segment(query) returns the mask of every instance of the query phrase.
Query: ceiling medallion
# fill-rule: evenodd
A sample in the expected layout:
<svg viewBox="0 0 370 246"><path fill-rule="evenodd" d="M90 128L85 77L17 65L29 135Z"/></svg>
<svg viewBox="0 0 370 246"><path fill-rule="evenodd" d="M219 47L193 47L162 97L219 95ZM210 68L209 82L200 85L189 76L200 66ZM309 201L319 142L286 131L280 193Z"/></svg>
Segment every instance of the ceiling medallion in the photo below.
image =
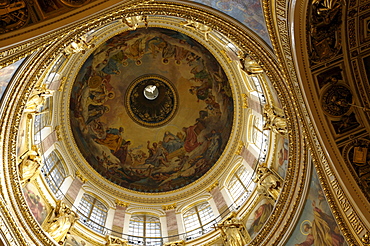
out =
<svg viewBox="0 0 370 246"><path fill-rule="evenodd" d="M130 117L138 124L148 127L159 127L169 122L177 111L178 101L177 92L176 94L175 87L165 77L157 75L144 75L135 80L129 87L127 91L125 103L126 103L126 109Z"/></svg>
<svg viewBox="0 0 370 246"><path fill-rule="evenodd" d="M328 87L326 91L323 95L321 101L324 112L330 115L331 116L338 117L343 115L347 113L351 106L352 100L352 95L350 90L346 87L342 85L333 85L329 87Z"/></svg>

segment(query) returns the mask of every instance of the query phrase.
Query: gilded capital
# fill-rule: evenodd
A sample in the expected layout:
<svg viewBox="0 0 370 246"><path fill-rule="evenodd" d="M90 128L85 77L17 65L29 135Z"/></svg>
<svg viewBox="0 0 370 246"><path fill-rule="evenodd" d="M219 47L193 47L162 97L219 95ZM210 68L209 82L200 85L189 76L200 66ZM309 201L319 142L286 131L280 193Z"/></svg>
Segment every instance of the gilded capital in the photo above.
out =
<svg viewBox="0 0 370 246"><path fill-rule="evenodd" d="M176 208L177 207L176 203L172 203L174 204L164 205L162 205L162 209L168 211L166 210L171 210Z"/></svg>
<svg viewBox="0 0 370 246"><path fill-rule="evenodd" d="M116 199L115 201L116 205L123 207L128 207L129 205L129 203Z"/></svg>

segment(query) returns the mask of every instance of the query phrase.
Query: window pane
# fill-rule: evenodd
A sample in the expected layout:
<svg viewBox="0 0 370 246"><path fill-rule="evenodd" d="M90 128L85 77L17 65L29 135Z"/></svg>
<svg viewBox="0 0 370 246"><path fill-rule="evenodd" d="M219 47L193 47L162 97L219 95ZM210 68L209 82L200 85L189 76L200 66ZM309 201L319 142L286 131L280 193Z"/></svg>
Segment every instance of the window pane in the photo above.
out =
<svg viewBox="0 0 370 246"><path fill-rule="evenodd" d="M80 215L80 221L87 226L97 232L102 233L103 233L105 223L107 215L107 209L100 201L93 197L85 193L81 200L78 208L78 212Z"/></svg>

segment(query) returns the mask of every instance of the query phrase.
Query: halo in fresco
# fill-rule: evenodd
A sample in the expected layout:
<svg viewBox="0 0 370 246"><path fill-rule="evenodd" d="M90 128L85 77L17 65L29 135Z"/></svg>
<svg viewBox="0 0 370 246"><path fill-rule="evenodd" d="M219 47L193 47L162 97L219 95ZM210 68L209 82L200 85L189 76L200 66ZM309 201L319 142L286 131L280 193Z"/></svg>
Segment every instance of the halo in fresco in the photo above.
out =
<svg viewBox="0 0 370 246"><path fill-rule="evenodd" d="M149 193L170 191L186 186L204 175L215 163L222 153L230 136L233 120L233 101L229 82L221 66L208 50L196 41L184 34L171 30L159 28L148 28L125 32L111 38L96 49L88 58L77 75L71 94L70 105L70 114L71 126L76 143L87 162L104 177L114 183L128 189ZM132 85L139 78L156 78L149 85L154 85L159 92L158 99L148 102L146 97L141 96L147 85L135 88L132 94ZM176 104L176 109L171 111L163 124L154 112L159 107L165 111L170 103ZM145 118L139 119L156 126L142 124L129 115L127 108L127 101ZM160 106L148 111L146 105L149 107L158 102ZM164 90L160 81L166 81L166 86L172 90ZM161 100L165 94L167 99Z"/></svg>

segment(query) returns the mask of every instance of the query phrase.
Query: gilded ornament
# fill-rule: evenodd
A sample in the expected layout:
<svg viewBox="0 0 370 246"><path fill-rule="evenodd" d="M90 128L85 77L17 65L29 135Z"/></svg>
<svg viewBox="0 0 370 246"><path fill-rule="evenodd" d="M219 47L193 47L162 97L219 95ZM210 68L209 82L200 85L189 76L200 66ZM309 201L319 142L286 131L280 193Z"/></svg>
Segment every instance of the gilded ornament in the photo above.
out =
<svg viewBox="0 0 370 246"><path fill-rule="evenodd" d="M4 33L18 29L25 25L28 21L29 17L26 1L22 0L18 0L20 1L2 1L0 5L0 21L1 19L0 33Z"/></svg>
<svg viewBox="0 0 370 246"><path fill-rule="evenodd" d="M166 205L162 205L162 209L165 210L171 210L176 209L177 206L176 203L174 203L172 204Z"/></svg>
<svg viewBox="0 0 370 246"><path fill-rule="evenodd" d="M344 5L344 1L338 0L313 0L311 7L310 30L310 55L311 61L316 63L325 61L331 58L339 53L341 49L340 31L341 19L340 12L341 14L342 5Z"/></svg>
<svg viewBox="0 0 370 246"><path fill-rule="evenodd" d="M263 129L266 130L271 130L276 133L278 134L285 135L287 132L287 125L286 121L285 116L281 113L275 108L267 104L264 107L264 111L263 115L264 119L264 125Z"/></svg>
<svg viewBox="0 0 370 246"><path fill-rule="evenodd" d="M128 246L127 241L121 238L110 235L107 235L106 238L106 242L105 246Z"/></svg>
<svg viewBox="0 0 370 246"><path fill-rule="evenodd" d="M184 240L178 240L180 241L168 242L163 244L163 246L184 246L186 245Z"/></svg>
<svg viewBox="0 0 370 246"><path fill-rule="evenodd" d="M179 23L185 27L188 27L198 31L202 33L203 33L205 40L208 41L209 34L212 30L212 28L202 23L191 20L186 20Z"/></svg>
<svg viewBox="0 0 370 246"><path fill-rule="evenodd" d="M253 181L258 184L257 185L257 191L262 195L270 197L276 200L280 194L282 186L282 182L281 179L268 168L265 163L264 163L257 167L256 175Z"/></svg>
<svg viewBox="0 0 370 246"><path fill-rule="evenodd" d="M135 16L127 17L123 18L122 21L125 25L127 25L129 30L136 30L142 22L144 24L147 29L148 25L148 18L147 16L139 15L140 16Z"/></svg>
<svg viewBox="0 0 370 246"><path fill-rule="evenodd" d="M51 214L49 219L48 220L43 226L44 230L57 242L62 245L64 241L67 234L76 221L80 218L79 217L76 212L73 211L68 207L66 205L62 200L58 200L56 206Z"/></svg>
<svg viewBox="0 0 370 246"><path fill-rule="evenodd" d="M46 101L46 98L50 97L53 95L53 91L48 89L47 89L45 84L44 83L41 87L37 87L33 90L32 94L28 100L25 107L24 112L35 114L38 114L44 105Z"/></svg>
<svg viewBox="0 0 370 246"><path fill-rule="evenodd" d="M225 246L243 246L249 243L251 240L250 236L247 231L243 224L240 220L236 218L236 213L232 212L220 223L216 224L216 229L220 230Z"/></svg>
<svg viewBox="0 0 370 246"><path fill-rule="evenodd" d="M215 182L205 190L209 191L207 192L210 192L219 185L219 182L217 181Z"/></svg>
<svg viewBox="0 0 370 246"><path fill-rule="evenodd" d="M259 74L264 72L264 71L260 65L247 53L243 54L240 53L239 56L241 69L249 75L255 74Z"/></svg>
<svg viewBox="0 0 370 246"><path fill-rule="evenodd" d="M116 199L115 201L116 205L123 207L128 207L130 204L127 202L126 202Z"/></svg>
<svg viewBox="0 0 370 246"><path fill-rule="evenodd" d="M75 174L77 178L78 177L83 183L86 183L88 180L81 174L79 170L77 170Z"/></svg>
<svg viewBox="0 0 370 246"><path fill-rule="evenodd" d="M42 159L40 154L39 151L35 145L33 145L30 150L27 151L24 155L20 157L22 161L19 165L19 175L21 183L24 185L29 182L35 179L40 173L42 165Z"/></svg>

